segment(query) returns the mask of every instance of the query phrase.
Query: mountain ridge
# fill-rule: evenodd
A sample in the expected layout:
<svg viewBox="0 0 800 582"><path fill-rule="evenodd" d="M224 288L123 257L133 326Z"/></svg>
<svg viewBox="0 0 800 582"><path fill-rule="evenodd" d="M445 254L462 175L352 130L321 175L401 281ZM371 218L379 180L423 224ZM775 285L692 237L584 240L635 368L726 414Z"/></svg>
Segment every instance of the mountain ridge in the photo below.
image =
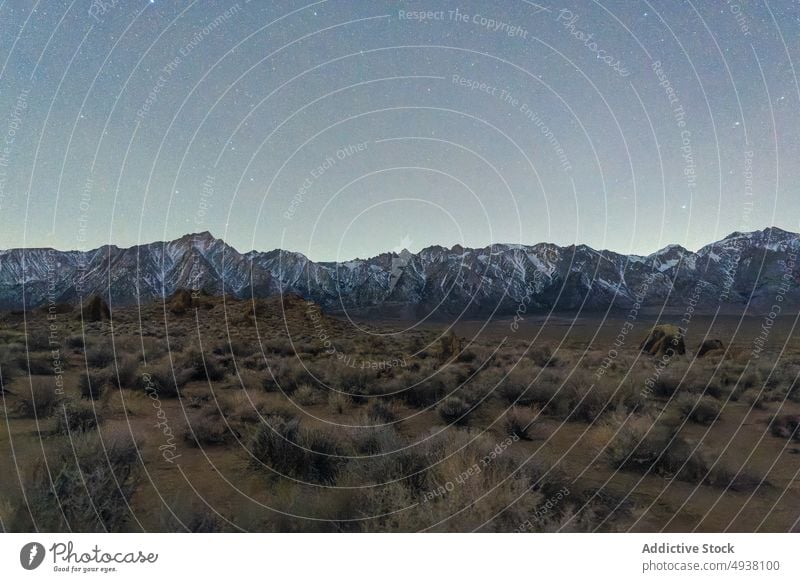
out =
<svg viewBox="0 0 800 582"><path fill-rule="evenodd" d="M800 275L797 264L800 234L772 227L751 233L735 232L694 252L673 244L648 255L623 254L582 245L561 246L544 242L531 245L497 243L480 248L429 246L417 252L385 252L370 258L345 261L313 261L300 252L279 250L241 252L209 232L189 233L173 240L152 242L123 248L110 244L86 251L45 248L19 248L0 251L0 309L32 308L54 303L73 303L97 293L115 306L167 298L180 289L231 294L241 298L296 293L332 310L375 309L398 305L416 317L435 312L448 315L511 314L523 307L533 311L626 309L635 304L644 286L644 306L685 306L697 281L707 282L698 304L703 309L751 307L759 313L774 304L781 284L788 288L780 294L783 307L800 308Z"/></svg>

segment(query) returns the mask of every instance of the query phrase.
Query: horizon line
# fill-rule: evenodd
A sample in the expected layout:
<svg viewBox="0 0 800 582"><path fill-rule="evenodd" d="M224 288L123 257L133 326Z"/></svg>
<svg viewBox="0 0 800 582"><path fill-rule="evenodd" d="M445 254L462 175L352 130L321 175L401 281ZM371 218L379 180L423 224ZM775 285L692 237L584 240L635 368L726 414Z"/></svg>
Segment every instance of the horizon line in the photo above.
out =
<svg viewBox="0 0 800 582"><path fill-rule="evenodd" d="M269 250L252 249L244 252L240 251L223 238L215 236L208 230L189 232L172 239L164 239L138 243L122 247L110 242L84 250L78 249L62 249L54 247L42 246L15 247L0 249L0 253L6 253L16 251L52 251L64 253L88 253L96 251L104 247L113 247L124 251L140 247L158 244L165 244L189 237L196 237L206 235L215 240L221 241L238 253L244 255L254 252L259 253L268 253L278 251L286 253L300 254L307 259L319 263L344 263L359 260L369 260L385 254L399 254L394 251L386 250L367 257L358 257L340 260L317 260L311 258L303 252L276 247ZM535 247L541 245L552 245L560 248L579 247L583 246L598 252L609 252L623 256L632 256L645 258L672 247L679 247L694 254L707 247L712 246L737 235L744 235L777 231L800 237L800 232L790 231L777 226L771 226L750 231L734 231L720 239L711 241L694 250L685 247L678 243L669 243L645 255L636 253L621 252L609 249L597 249L585 243L572 243L565 245L545 241L529 244L519 243L496 242L480 247L464 247L459 242L449 247L442 244L430 244L416 252L408 251L416 255L428 249L438 247L451 250L457 246L467 250L477 250L497 246Z"/></svg>

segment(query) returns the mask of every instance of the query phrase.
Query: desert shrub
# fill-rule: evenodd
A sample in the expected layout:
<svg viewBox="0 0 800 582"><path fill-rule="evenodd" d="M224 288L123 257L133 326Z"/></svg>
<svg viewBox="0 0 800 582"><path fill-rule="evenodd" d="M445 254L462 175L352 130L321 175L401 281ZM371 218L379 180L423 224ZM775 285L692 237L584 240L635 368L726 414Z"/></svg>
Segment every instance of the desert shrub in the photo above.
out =
<svg viewBox="0 0 800 582"><path fill-rule="evenodd" d="M88 432L96 429L102 424L104 419L93 404L85 401L77 401L70 399L65 399L63 407L56 411L56 422L55 433L66 435L82 432Z"/></svg>
<svg viewBox="0 0 800 582"><path fill-rule="evenodd" d="M136 384L138 363L135 358L129 355L125 355L117 359L116 364L106 370L110 383L119 389L133 388Z"/></svg>
<svg viewBox="0 0 800 582"><path fill-rule="evenodd" d="M320 390L314 388L310 385L304 384L299 386L292 396L292 399L302 406L310 406L318 403L322 401L323 396Z"/></svg>
<svg viewBox="0 0 800 582"><path fill-rule="evenodd" d="M697 484L728 488L737 491L751 490L764 481L747 470L733 471L727 463L715 462L718 456L704 446L695 444L676 434L673 427L657 425L645 436L648 425L653 419L641 419L625 427L608 447L607 452L614 466L623 469L645 473L650 472Z"/></svg>
<svg viewBox="0 0 800 582"><path fill-rule="evenodd" d="M655 459L672 436L672 432L666 432L663 427L655 427L653 418L649 416L632 416L626 418L620 426L614 425L610 427L616 434L607 446L606 454L612 465L616 468L630 468L645 471L651 466Z"/></svg>
<svg viewBox="0 0 800 582"><path fill-rule="evenodd" d="M3 387L7 387L14 378L18 376L21 370L20 362L25 353L25 348L23 344L12 342L4 343L0 342L0 378Z"/></svg>
<svg viewBox="0 0 800 582"><path fill-rule="evenodd" d="M31 352L49 350L51 349L50 338L47 331L43 330L30 330L29 328L27 335L27 350Z"/></svg>
<svg viewBox="0 0 800 582"><path fill-rule="evenodd" d="M284 393L291 394L304 384L313 385L317 384L314 374L302 362L292 359L287 358L281 360L270 368L265 374L263 378L263 388L269 392L274 392L283 391Z"/></svg>
<svg viewBox="0 0 800 582"><path fill-rule="evenodd" d="M67 349L76 350L80 350L84 349L84 339L83 335L70 335L65 338L64 344Z"/></svg>
<svg viewBox="0 0 800 582"><path fill-rule="evenodd" d="M55 375L56 373L52 352L47 352L45 353L30 353L28 357L23 359L20 363L20 368L27 370L30 375ZM63 369L64 362L62 359L60 363Z"/></svg>
<svg viewBox="0 0 800 582"><path fill-rule="evenodd" d="M48 377L30 377L29 382L23 382L23 386L19 389L18 398L18 405L19 413L23 416L31 418L44 418L51 415L58 400L57 387L54 378Z"/></svg>
<svg viewBox="0 0 800 582"><path fill-rule="evenodd" d="M465 349L458 354L456 361L460 363L471 363L477 359L477 354L473 351Z"/></svg>
<svg viewBox="0 0 800 582"><path fill-rule="evenodd" d="M302 427L297 419L287 419L273 415L267 418L265 423L260 426L251 443L252 466L260 468L265 466L274 472L301 480L314 483L333 484L344 461L340 456L343 454L342 448L335 437L321 430Z"/></svg>
<svg viewBox="0 0 800 582"><path fill-rule="evenodd" d="M188 494L178 497L167 507L165 503L161 508L160 521L162 531L169 532L212 533L220 532L221 526L220 521L216 513L205 504L200 502L194 503L187 500Z"/></svg>
<svg viewBox="0 0 800 582"><path fill-rule="evenodd" d="M84 398L95 400L99 399L103 394L111 383L111 377L108 370L91 370L80 374L78 385L81 395Z"/></svg>
<svg viewBox="0 0 800 582"><path fill-rule="evenodd" d="M470 407L463 399L457 396L450 396L443 400L436 409L441 419L448 424L463 424L467 422L467 417Z"/></svg>
<svg viewBox="0 0 800 582"><path fill-rule="evenodd" d="M528 357L535 365L539 367L556 366L559 361L558 357L554 355L552 348L548 345L544 345L542 346L536 346L531 348L528 352Z"/></svg>
<svg viewBox="0 0 800 582"><path fill-rule="evenodd" d="M186 427L184 434L184 438L189 445L198 447L218 445L224 444L228 438L235 435L238 436L238 433L232 433L226 423L224 418L220 415L218 409L210 410L191 421L190 425Z"/></svg>
<svg viewBox="0 0 800 582"><path fill-rule="evenodd" d="M800 415L783 414L773 416L770 421L770 431L773 436L786 439L794 439L800 441Z"/></svg>
<svg viewBox="0 0 800 582"><path fill-rule="evenodd" d="M707 425L712 423L718 418L722 408L720 403L716 399L705 396L699 397L689 394L684 394L675 399L675 404L677 408L683 416L697 423Z"/></svg>
<svg viewBox="0 0 800 582"><path fill-rule="evenodd" d="M353 406L353 402L351 397L338 391L330 391L328 397L328 406L339 414L343 414L347 410Z"/></svg>
<svg viewBox="0 0 800 582"><path fill-rule="evenodd" d="M536 377L538 370L518 364L516 368L510 371L497 389L497 393L507 404L528 405L533 404L533 382Z"/></svg>
<svg viewBox="0 0 800 582"><path fill-rule="evenodd" d="M294 355L294 349L288 339L274 339L274 340L261 341L261 346L265 354L273 354L283 356L285 357Z"/></svg>
<svg viewBox="0 0 800 582"><path fill-rule="evenodd" d="M398 417L397 411L397 407L390 403L388 403L378 399L374 399L368 408L368 417L377 421L377 423L390 423L396 421Z"/></svg>
<svg viewBox="0 0 800 582"><path fill-rule="evenodd" d="M201 381L219 381L225 378L225 370L213 356L204 356L200 351L193 349L189 349L180 356L175 358L175 367L185 370L190 380Z"/></svg>
<svg viewBox="0 0 800 582"><path fill-rule="evenodd" d="M252 342L248 342L240 338L230 338L230 339L219 344L212 350L215 355L232 355L238 358L244 358L253 355L258 349L257 343Z"/></svg>
<svg viewBox="0 0 800 582"><path fill-rule="evenodd" d="M654 382L653 389L653 393L657 396L665 398L672 397L675 392L682 386L682 380L685 372L685 368L674 363L670 367L663 370Z"/></svg>
<svg viewBox="0 0 800 582"><path fill-rule="evenodd" d="M137 384L139 388L149 392L155 392L161 397L177 397L182 389L191 377L191 371L175 369L173 376L173 370L168 361L159 364L150 366L144 366L139 369L137 376Z"/></svg>
<svg viewBox="0 0 800 582"><path fill-rule="evenodd" d="M110 365L114 362L114 351L111 344L103 342L86 350L86 361L88 366L96 368L104 368Z"/></svg>
<svg viewBox="0 0 800 582"><path fill-rule="evenodd" d="M34 523L39 530L50 531L97 532L124 530L131 516L128 504L138 483L137 463L138 457L136 446L129 436L119 436L101 441L97 434L78 435L48 455L49 475L44 464L39 465L25 487Z"/></svg>
<svg viewBox="0 0 800 582"><path fill-rule="evenodd" d="M456 385L448 386L443 373L439 373L434 376L421 381L415 380L410 376L406 376L411 380L411 384L405 384L405 388L397 395L410 406L420 408L429 407L441 400L446 393L456 388Z"/></svg>
<svg viewBox="0 0 800 582"><path fill-rule="evenodd" d="M518 407L514 407L506 413L505 418L504 426L506 433L511 436L515 436L523 440L530 440L533 426L537 417L539 412L538 408Z"/></svg>

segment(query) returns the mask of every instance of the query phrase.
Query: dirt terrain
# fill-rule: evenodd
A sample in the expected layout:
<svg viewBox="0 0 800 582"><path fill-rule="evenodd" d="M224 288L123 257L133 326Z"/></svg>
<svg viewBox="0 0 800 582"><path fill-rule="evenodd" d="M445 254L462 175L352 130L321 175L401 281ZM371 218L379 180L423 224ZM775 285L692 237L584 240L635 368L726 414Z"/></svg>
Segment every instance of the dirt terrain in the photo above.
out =
<svg viewBox="0 0 800 582"><path fill-rule="evenodd" d="M0 320L0 366L3 425L0 431L0 520L4 531L707 531L797 531L800 514L800 388L800 345L794 336L795 316L776 319L764 338L764 317L696 316L685 330L686 354L641 354L640 345L655 324L678 323L681 315L544 317L455 322L354 321L326 313L295 295L252 302L179 293L166 302L108 310L99 302L3 314ZM699 358L698 346L713 338L721 343Z"/></svg>

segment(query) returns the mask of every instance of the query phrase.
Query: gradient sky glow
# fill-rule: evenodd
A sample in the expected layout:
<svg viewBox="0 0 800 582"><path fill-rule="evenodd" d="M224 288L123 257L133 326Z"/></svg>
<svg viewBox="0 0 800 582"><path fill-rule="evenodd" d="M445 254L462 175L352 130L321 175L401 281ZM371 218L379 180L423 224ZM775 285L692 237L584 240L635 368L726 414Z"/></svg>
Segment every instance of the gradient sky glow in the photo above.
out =
<svg viewBox="0 0 800 582"><path fill-rule="evenodd" d="M563 2L335 1L105 2L104 12L92 9L90 0L8 0L0 3L0 247L41 246L87 249L109 243L126 246L208 230L240 250L283 248L302 252L316 260L350 259L408 247L412 252L433 244L479 247L494 242L584 244L627 253L646 254L673 242L695 249L732 232L772 226L800 231L800 92L796 75L800 60L800 6L795 2Z"/></svg>

